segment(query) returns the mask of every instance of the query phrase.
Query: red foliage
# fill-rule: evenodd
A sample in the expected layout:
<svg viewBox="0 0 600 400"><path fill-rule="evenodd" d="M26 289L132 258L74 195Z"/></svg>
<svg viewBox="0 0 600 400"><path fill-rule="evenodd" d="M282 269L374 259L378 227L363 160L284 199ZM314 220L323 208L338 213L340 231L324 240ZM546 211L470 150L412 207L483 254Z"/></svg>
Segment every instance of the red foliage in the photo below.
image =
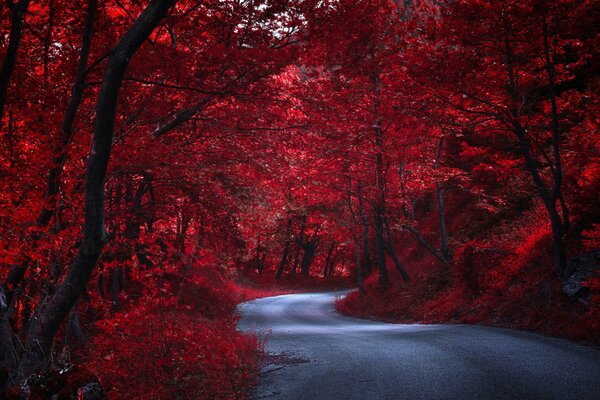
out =
<svg viewBox="0 0 600 400"><path fill-rule="evenodd" d="M485 323L525 328L587 340L598 338L600 277L586 274L578 300L561 295L561 285L575 279L567 259L600 248L599 46L597 1L488 0L420 1L365 0L240 2L183 0L99 2L14 0L0 5L0 268L0 391L45 371L64 368L75 348L76 361L95 373L115 398L243 398L257 372L258 340L235 332L235 304L272 293L346 288L353 279L366 295L352 294L338 306L349 314L400 321ZM158 4L157 18L137 18Z"/></svg>

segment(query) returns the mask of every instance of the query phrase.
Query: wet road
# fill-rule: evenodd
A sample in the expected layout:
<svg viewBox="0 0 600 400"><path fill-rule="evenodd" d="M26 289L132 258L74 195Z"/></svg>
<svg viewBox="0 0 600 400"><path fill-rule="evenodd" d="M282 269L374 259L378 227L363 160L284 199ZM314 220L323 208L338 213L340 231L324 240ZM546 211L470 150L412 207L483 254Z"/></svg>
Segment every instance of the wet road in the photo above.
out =
<svg viewBox="0 0 600 400"><path fill-rule="evenodd" d="M334 310L333 303L343 292L284 295L261 299L241 304L239 329L267 334L267 349L272 355L270 363L263 368L260 384L254 395L255 399L309 400L444 399L555 399L600 400L600 351L567 341L511 330L465 325L416 325L392 324L344 317Z"/></svg>

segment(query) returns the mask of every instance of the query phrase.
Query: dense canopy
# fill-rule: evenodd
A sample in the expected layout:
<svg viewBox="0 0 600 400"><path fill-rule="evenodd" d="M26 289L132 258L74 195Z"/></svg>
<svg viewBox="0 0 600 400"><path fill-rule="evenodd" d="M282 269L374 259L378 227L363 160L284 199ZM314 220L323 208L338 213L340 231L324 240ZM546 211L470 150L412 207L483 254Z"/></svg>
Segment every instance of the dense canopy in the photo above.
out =
<svg viewBox="0 0 600 400"><path fill-rule="evenodd" d="M599 1L373 0L7 0L0 2L0 387L11 398L92 398L94 390L107 392L111 398L244 398L257 373L258 340L235 331L234 305L240 300L300 286L352 285L359 288L337 307L348 314L397 320L483 322L596 341L600 335L598 258L600 243Z"/></svg>

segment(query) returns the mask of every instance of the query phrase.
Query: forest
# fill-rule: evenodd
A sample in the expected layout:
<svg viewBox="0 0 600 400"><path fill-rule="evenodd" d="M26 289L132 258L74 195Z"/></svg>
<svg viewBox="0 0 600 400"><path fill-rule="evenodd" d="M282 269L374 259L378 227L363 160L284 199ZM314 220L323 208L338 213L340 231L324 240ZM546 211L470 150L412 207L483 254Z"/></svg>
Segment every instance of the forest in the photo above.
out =
<svg viewBox="0 0 600 400"><path fill-rule="evenodd" d="M391 322L462 323L521 329L598 345L600 336L600 0L0 0L0 399L248 399L260 373L265 341L259 336L238 331L236 307L239 302L282 293L353 288L336 306L342 314Z"/></svg>

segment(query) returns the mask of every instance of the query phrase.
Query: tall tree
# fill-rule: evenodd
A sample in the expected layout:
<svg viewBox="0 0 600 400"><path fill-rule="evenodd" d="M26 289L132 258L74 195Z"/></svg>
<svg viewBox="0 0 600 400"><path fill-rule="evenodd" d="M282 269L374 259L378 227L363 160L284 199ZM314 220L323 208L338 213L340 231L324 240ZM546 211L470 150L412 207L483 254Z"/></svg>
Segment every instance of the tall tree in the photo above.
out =
<svg viewBox="0 0 600 400"><path fill-rule="evenodd" d="M152 0L123 36L115 48L108 62L96 108L96 119L92 145L87 163L85 183L86 199L83 240L75 260L67 276L47 302L39 306L36 310L35 317L29 327L23 355L13 378L14 382L21 382L42 369L47 365L52 343L59 327L72 307L85 290L92 271L96 264L106 240L104 221L104 182L111 149L118 94L128 65L133 55L154 30L176 1L172 0Z"/></svg>

